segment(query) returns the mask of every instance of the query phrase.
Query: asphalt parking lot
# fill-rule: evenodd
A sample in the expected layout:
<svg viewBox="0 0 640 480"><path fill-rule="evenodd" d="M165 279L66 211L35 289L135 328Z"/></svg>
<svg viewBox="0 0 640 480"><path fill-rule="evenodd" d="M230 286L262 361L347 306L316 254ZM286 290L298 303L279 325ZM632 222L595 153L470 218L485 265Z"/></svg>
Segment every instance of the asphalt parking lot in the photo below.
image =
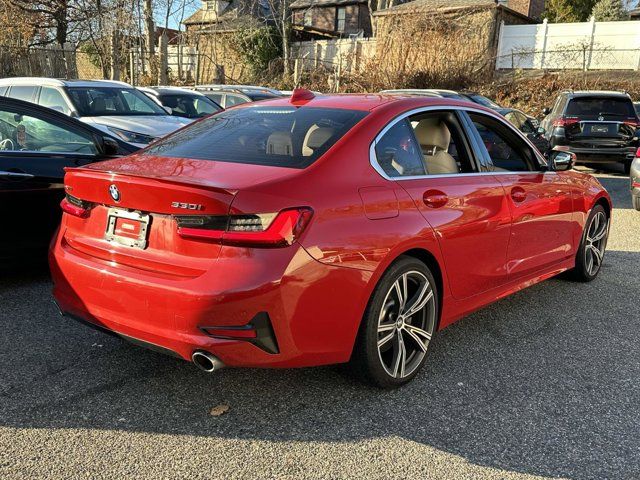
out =
<svg viewBox="0 0 640 480"><path fill-rule="evenodd" d="M426 368L413 383L397 391L378 391L355 382L338 367L297 370L225 370L213 375L204 374L188 363L141 349L59 317L50 299L50 282L46 271L2 273L0 285L0 478L408 478L520 478L559 477L575 479L640 478L640 309L640 213L631 209L627 177L611 173L598 175L615 200L614 222L603 269L597 281L581 285L557 278L525 290L459 322L439 333L432 343ZM221 416L210 416L211 407L227 404L231 409Z"/></svg>

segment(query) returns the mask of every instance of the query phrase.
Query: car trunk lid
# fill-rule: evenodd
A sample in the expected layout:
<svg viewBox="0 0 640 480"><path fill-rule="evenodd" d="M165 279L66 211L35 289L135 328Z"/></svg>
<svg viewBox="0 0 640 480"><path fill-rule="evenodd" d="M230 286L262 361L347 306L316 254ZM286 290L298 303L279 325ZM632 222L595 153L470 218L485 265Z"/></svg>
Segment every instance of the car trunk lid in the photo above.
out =
<svg viewBox="0 0 640 480"><path fill-rule="evenodd" d="M635 126L621 121L584 120L569 124L565 128L565 132L567 139L576 145L606 147L606 146L619 147L627 145L635 137Z"/></svg>
<svg viewBox="0 0 640 480"><path fill-rule="evenodd" d="M66 215L63 245L91 258L165 275L191 277L204 273L219 254L221 244L201 238L186 238L178 234L177 216L193 215L219 217L227 215L238 191L245 186L291 174L290 169L238 165L220 162L141 156L137 155L91 165L87 167L66 169L65 186L68 202L72 202L71 206L81 210L79 215Z"/></svg>

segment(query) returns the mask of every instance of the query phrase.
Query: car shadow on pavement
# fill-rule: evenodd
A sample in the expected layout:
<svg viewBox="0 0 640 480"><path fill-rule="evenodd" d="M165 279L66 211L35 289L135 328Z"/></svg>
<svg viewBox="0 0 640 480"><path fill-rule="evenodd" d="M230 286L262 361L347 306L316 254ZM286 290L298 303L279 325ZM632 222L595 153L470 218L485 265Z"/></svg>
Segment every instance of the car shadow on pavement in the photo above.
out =
<svg viewBox="0 0 640 480"><path fill-rule="evenodd" d="M349 442L397 437L461 457L473 464L514 472L573 478L632 478L640 472L638 419L640 415L640 312L633 306L640 288L640 252L609 251L600 277L588 285L555 279L530 288L481 311L441 331L432 342L425 370L408 386L394 391L377 390L356 382L340 368L330 367L296 370L252 370L228 369L208 376L190 364L141 349L59 317L49 298L50 284L46 273L18 275L0 279L0 327L4 333L0 339L0 427L19 429L82 429L161 433L224 439L311 442ZM230 411L219 418L208 415L211 408L222 403L230 405ZM417 456L412 462L429 462L429 458Z"/></svg>

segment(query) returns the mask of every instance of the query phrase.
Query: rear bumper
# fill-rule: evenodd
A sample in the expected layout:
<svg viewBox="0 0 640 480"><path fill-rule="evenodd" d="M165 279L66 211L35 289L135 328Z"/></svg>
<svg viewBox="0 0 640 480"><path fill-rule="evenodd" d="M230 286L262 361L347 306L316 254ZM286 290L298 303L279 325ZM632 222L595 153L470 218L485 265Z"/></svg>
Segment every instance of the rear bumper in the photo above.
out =
<svg viewBox="0 0 640 480"><path fill-rule="evenodd" d="M632 161L634 157L636 149L632 147L618 148L585 148L573 147L569 144L570 151L576 154L578 162L601 163L624 163Z"/></svg>
<svg viewBox="0 0 640 480"><path fill-rule="evenodd" d="M368 296L368 284L371 274L360 270L325 265L313 259L303 248L296 245L288 248L250 251L234 247L223 247L221 255L208 272L197 278L169 278L165 275L115 265L75 250L58 238L50 256L55 299L64 315L87 322L125 338L189 360L196 349L209 351L229 366L266 367L297 367L346 362L349 358ZM203 327L237 327L247 325L261 312L267 312L278 347L278 353L272 353L251 341L212 337L203 331Z"/></svg>
<svg viewBox="0 0 640 480"><path fill-rule="evenodd" d="M563 136L553 136L550 140L551 146L564 146L568 147L570 151L577 155L577 162L600 163L624 163L630 161L634 158L637 147L632 146L622 147L611 147L597 146L589 147L574 145Z"/></svg>

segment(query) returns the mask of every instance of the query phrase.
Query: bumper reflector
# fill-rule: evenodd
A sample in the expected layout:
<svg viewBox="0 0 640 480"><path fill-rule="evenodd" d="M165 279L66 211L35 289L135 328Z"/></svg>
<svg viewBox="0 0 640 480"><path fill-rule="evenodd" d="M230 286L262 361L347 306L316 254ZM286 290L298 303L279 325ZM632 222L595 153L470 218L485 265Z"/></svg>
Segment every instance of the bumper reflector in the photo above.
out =
<svg viewBox="0 0 640 480"><path fill-rule="evenodd" d="M222 326L200 327L203 332L212 337L222 339L248 341L268 353L275 354L279 353L279 349L269 316L267 312L260 312L254 316L252 320L247 324L242 326Z"/></svg>

